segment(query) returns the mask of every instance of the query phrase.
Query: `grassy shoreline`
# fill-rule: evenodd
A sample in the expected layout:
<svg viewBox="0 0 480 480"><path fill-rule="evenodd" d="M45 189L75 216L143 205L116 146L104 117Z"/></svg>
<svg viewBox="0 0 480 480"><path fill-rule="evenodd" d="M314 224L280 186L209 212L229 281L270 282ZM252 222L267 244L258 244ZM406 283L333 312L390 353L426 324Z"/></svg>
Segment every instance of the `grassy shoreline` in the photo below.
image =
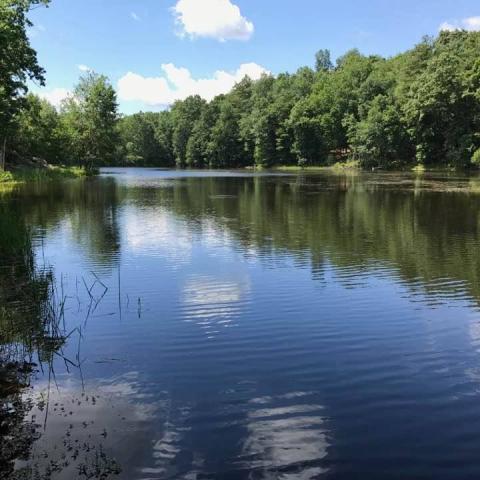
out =
<svg viewBox="0 0 480 480"><path fill-rule="evenodd" d="M324 171L351 171L362 170L358 161L349 161L345 162L338 162L332 165L324 166L300 166L296 165L288 166L280 166L273 168L274 170L290 172L299 172L303 171L307 172Z"/></svg>
<svg viewBox="0 0 480 480"><path fill-rule="evenodd" d="M50 166L47 168L23 168L11 171L0 172L0 186L9 186L21 184L29 182L46 181L72 178L80 178L92 175L84 167L72 166Z"/></svg>
<svg viewBox="0 0 480 480"><path fill-rule="evenodd" d="M405 165L401 168L394 169L378 168L371 169L362 167L358 161L349 161L345 162L338 162L332 165L324 166L283 166L273 167L270 169L264 169L256 167L252 167L252 170L267 170L287 172L344 172L394 172L413 173L417 175L421 175L427 173L463 173L473 173L478 172L478 169L470 168L460 168L433 166L425 166L421 164L413 164Z"/></svg>

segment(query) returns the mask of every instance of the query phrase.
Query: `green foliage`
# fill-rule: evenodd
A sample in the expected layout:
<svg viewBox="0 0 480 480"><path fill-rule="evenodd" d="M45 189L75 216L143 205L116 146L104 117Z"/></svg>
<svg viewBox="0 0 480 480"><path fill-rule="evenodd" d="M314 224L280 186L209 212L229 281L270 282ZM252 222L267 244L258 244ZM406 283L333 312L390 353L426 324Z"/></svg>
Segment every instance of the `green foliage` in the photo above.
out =
<svg viewBox="0 0 480 480"><path fill-rule="evenodd" d="M33 80L44 86L45 79L44 75L45 71L39 66L35 50L31 47L27 32L27 27L33 26L27 15L32 6L40 4L48 5L49 0L0 0L0 170L4 169L5 165L6 145L8 136L12 133L12 120L23 104L23 97L28 91L27 80Z"/></svg>
<svg viewBox="0 0 480 480"><path fill-rule="evenodd" d="M34 5L42 4L47 5L49 0L0 0L0 126L4 129L10 122L14 114L21 105L23 95L27 90L27 80L35 80L44 85L44 70L38 65L36 51L31 48L26 29L32 25L27 16L29 9Z"/></svg>
<svg viewBox="0 0 480 480"><path fill-rule="evenodd" d="M197 95L186 98L183 102L176 102L173 107L171 113L174 120L174 127L172 139L173 147L173 152L176 164L182 167L186 166L187 162L186 156L187 152L187 146L189 138L192 133L196 121L200 119L203 107L207 104L200 96Z"/></svg>
<svg viewBox="0 0 480 480"><path fill-rule="evenodd" d="M175 157L178 166L201 167L240 167L254 164L258 167L274 167L283 165L322 166L352 162L366 168L401 168L414 164L464 167L474 164L473 153L480 148L480 32L442 32L437 39L426 37L411 50L390 59L362 55L358 50L351 50L339 58L334 68L328 50L319 50L315 57L315 70L305 67L292 74L281 74L276 77L266 75L254 82L246 77L228 95L220 95L207 104L198 97L190 97L182 102L176 102L171 111L162 112L164 120L169 119L170 142L163 143L170 153L163 158ZM133 133L124 143L129 148L133 148L130 142L139 143ZM132 157L141 165L143 155L138 153Z"/></svg>
<svg viewBox="0 0 480 480"><path fill-rule="evenodd" d="M47 168L28 168L5 172L0 172L0 184L18 184L28 182L57 180L62 179L71 179L83 177L90 175L93 171L80 167L50 166Z"/></svg>
<svg viewBox="0 0 480 480"><path fill-rule="evenodd" d="M212 138L214 133L214 128L220 113L220 107L223 101L223 96L219 96L203 108L200 117L195 123L193 127L192 133L187 143L186 162L189 167L201 168L214 164L212 156L214 146L212 142Z"/></svg>
<svg viewBox="0 0 480 480"><path fill-rule="evenodd" d="M480 166L480 149L477 149L473 154L471 159L471 163L476 166Z"/></svg>
<svg viewBox="0 0 480 480"><path fill-rule="evenodd" d="M105 76L91 72L81 78L72 95L63 104L61 112L61 124L68 142L69 162L84 165L87 169L93 169L96 165L112 163L118 139L116 124L118 118L116 93Z"/></svg>
<svg viewBox="0 0 480 480"><path fill-rule="evenodd" d="M439 164L462 167L468 166L472 153L480 144L480 139L474 134L480 130L480 104L478 96L479 81L478 70L478 53L480 49L480 34L476 32L454 31L456 32L442 32L433 45L433 49L429 59L423 65L424 67L413 80L404 100L403 109L410 134L416 146L418 160L426 164Z"/></svg>
<svg viewBox="0 0 480 480"><path fill-rule="evenodd" d="M124 150L119 152L125 159L127 164L152 165L157 162L161 154L161 148L155 137L155 115L143 112L122 118L118 121L118 128L120 139L120 145Z"/></svg>
<svg viewBox="0 0 480 480"><path fill-rule="evenodd" d="M357 121L353 118L346 119L345 123L348 127L348 138L353 158L357 160L365 167L391 167L396 165L400 166L406 160L412 157L412 153L406 128L402 121L399 109L391 98L379 94L369 104L364 117Z"/></svg>
<svg viewBox="0 0 480 480"><path fill-rule="evenodd" d="M29 94L24 101L24 106L16 116L14 120L15 124L15 135L12 139L12 143L11 147L17 155L23 158L28 157L37 157L45 160L49 163L53 164L61 162L64 153L63 148L63 141L58 112L48 101L44 100L33 94Z"/></svg>
<svg viewBox="0 0 480 480"><path fill-rule="evenodd" d="M0 67L0 127L13 133L9 146L10 156L26 158L38 157L54 164L68 163L84 165L87 169L106 164L173 167L220 168L244 167L325 166L352 161L366 168L404 168L417 164L461 168L479 164L480 130L480 32L443 32L435 39L426 37L411 50L388 59L351 50L338 58L334 67L328 50L319 50L315 57L315 70L305 67L292 74L264 75L256 81L244 77L227 95L220 95L207 102L197 95L175 102L170 109L156 113L141 113L118 118L115 92L106 77L92 73L82 78L59 112L46 102L32 95L25 95L27 78L43 81L43 70L38 65L25 33L28 9L31 5L49 2L0 0L0 41ZM21 54L13 59L12 48Z"/></svg>
<svg viewBox="0 0 480 480"><path fill-rule="evenodd" d="M12 183L15 181L12 173L7 171L0 171L0 184L5 183Z"/></svg>
<svg viewBox="0 0 480 480"><path fill-rule="evenodd" d="M327 49L321 49L316 53L315 58L315 68L317 72L328 71L332 69L333 65L331 59L330 51Z"/></svg>

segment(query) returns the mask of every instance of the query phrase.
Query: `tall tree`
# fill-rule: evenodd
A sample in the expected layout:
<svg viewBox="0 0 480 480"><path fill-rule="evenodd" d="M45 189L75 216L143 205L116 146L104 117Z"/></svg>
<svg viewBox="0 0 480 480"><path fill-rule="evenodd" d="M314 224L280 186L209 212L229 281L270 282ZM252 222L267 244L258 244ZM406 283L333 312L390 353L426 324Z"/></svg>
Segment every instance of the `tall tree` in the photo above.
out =
<svg viewBox="0 0 480 480"><path fill-rule="evenodd" d="M119 121L118 127L121 143L125 151L120 153L127 164L144 166L153 164L160 156L160 146L155 135L155 114L141 112L123 118Z"/></svg>
<svg viewBox="0 0 480 480"><path fill-rule="evenodd" d="M30 93L25 98L23 107L16 115L14 121L15 134L12 138L11 144L13 148L22 158L37 157L53 164L63 162L65 138L62 133L58 112L48 101Z"/></svg>
<svg viewBox="0 0 480 480"><path fill-rule="evenodd" d="M89 170L100 164L108 164L112 162L115 156L117 139L116 123L118 118L116 93L105 76L91 72L81 78L74 91L73 95L66 100L62 107L62 117L63 123L70 139L71 160L84 165Z"/></svg>
<svg viewBox="0 0 480 480"><path fill-rule="evenodd" d="M172 108L172 112L175 122L175 126L172 139L175 158L177 165L182 167L186 165L187 144L194 127L195 123L201 116L204 107L206 102L198 95L188 97L182 102L176 102Z"/></svg>
<svg viewBox="0 0 480 480"><path fill-rule="evenodd" d="M203 108L200 118L196 121L187 143L186 162L189 167L194 167L201 168L209 166L217 166L214 156L215 145L211 142L216 136L214 128L220 115L220 110L225 98L222 94L213 99L210 103Z"/></svg>
<svg viewBox="0 0 480 480"><path fill-rule="evenodd" d="M333 68L333 64L332 64L330 51L327 49L321 49L316 53L315 58L315 68L317 72L328 71L332 69Z"/></svg>
<svg viewBox="0 0 480 480"><path fill-rule="evenodd" d="M27 80L34 80L44 86L45 80L44 75L45 71L38 64L36 51L31 47L27 33L27 28L33 25L27 16L31 7L35 5L48 5L49 0L0 0L0 170L5 169L6 146L14 115L22 105L23 95L28 91Z"/></svg>
<svg viewBox="0 0 480 480"><path fill-rule="evenodd" d="M242 141L239 132L239 121L240 117L238 112L235 107L229 100L224 100L221 105L218 118L212 130L211 147L211 161L215 167L238 167L245 166L245 158Z"/></svg>
<svg viewBox="0 0 480 480"><path fill-rule="evenodd" d="M480 50L480 36L479 32L454 31L456 32L442 32L434 43L433 54L419 75L412 82L404 106L405 115L409 123L411 135L416 144L418 163L436 163L464 167L470 164L473 153L480 145L478 134L480 127L480 104L476 95L479 83L475 83L478 54Z"/></svg>
<svg viewBox="0 0 480 480"><path fill-rule="evenodd" d="M173 137L174 125L173 118L170 111L163 111L156 114L155 129L155 137L159 147L159 160L158 165L165 167L171 167L175 165L175 161L173 149Z"/></svg>

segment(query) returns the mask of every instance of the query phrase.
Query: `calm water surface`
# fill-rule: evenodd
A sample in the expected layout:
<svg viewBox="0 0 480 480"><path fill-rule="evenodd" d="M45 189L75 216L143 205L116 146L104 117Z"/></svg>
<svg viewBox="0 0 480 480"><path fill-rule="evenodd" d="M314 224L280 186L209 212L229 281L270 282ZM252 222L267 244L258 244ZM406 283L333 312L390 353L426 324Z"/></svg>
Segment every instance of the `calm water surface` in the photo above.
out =
<svg viewBox="0 0 480 480"><path fill-rule="evenodd" d="M477 479L480 471L480 178L375 174L265 175L234 172L182 172L142 169L105 169L99 178L24 187L0 194L0 310L1 352L29 388L14 391L1 386L23 418L11 421L0 433L18 438L27 433L29 455L4 448L4 476L15 478L11 468L28 472L29 478L113 478L130 479ZM25 355L34 363L31 370L13 363Z"/></svg>

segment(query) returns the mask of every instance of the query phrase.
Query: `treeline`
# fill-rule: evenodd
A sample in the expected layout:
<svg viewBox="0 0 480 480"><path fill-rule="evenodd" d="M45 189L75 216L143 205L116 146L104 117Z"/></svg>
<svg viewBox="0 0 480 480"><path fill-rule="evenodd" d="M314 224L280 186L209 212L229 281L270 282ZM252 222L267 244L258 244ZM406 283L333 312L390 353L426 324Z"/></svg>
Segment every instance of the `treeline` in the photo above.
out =
<svg viewBox="0 0 480 480"><path fill-rule="evenodd" d="M329 165L340 160L356 160L362 167L400 168L412 164L463 168L480 164L480 32L444 31L435 39L429 37L409 51L388 59L377 56L366 56L355 50L349 51L333 64L328 50L321 50L316 54L315 68L303 67L293 74L267 75L256 81L245 78L226 95L220 95L208 102L196 95L174 103L168 110L119 116L116 94L106 77L91 73L82 78L69 99L57 110L47 102L27 93L26 79L31 79L43 84L45 72L39 66L26 34L28 9L35 4L48 4L48 0L0 0L0 169L6 152L9 161L37 157L52 163L83 165L90 167L102 165L125 165L206 168L294 165Z"/></svg>
<svg viewBox="0 0 480 480"><path fill-rule="evenodd" d="M294 74L266 75L253 83L248 77L236 85L230 93L219 96L208 103L196 95L175 103L170 110L159 113L140 113L120 119L119 126L122 149L119 156L121 163L189 167L241 167L255 164L266 167L282 165L328 165L340 160L356 160L364 167L398 168L413 164L445 166L462 168L480 164L480 32L444 31L436 39L426 38L411 50L388 59L377 56L366 56L355 50L349 51L333 65L328 50L317 52L315 70L304 66Z"/></svg>
<svg viewBox="0 0 480 480"><path fill-rule="evenodd" d="M91 169L103 164L110 164L116 161L116 151L118 144L118 117L115 91L104 76L90 73L81 79L71 96L64 101L59 111L47 101L29 93L23 100L22 107L15 117L13 125L14 133L9 143L9 159L11 163L28 160L43 160L51 164L81 165Z"/></svg>

